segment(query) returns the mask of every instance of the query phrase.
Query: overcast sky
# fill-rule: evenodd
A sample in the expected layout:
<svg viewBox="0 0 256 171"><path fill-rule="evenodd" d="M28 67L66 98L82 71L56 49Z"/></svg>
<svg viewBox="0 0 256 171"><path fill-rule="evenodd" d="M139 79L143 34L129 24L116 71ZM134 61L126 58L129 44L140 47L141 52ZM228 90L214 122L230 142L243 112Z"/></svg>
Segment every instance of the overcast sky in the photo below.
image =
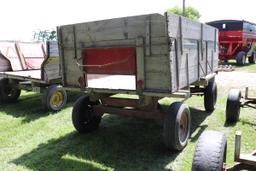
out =
<svg viewBox="0 0 256 171"><path fill-rule="evenodd" d="M169 8L176 6L182 6L182 0L1 0L0 19L0 34L1 40L28 40L32 39L33 31L40 29L49 29L54 28L59 25L88 21L127 16L152 13L158 12L162 14ZM221 19L243 19L256 23L256 17L255 12L256 4L256 0L245 0L241 1L237 0L186 0L186 4L194 7L199 10L202 16L199 21L204 22Z"/></svg>

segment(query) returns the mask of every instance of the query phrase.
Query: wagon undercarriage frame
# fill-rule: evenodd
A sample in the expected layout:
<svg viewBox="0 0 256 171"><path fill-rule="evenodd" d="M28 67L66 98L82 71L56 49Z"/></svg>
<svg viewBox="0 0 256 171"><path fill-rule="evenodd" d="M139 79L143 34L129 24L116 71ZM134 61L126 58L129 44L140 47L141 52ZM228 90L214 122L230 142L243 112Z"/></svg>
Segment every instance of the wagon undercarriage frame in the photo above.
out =
<svg viewBox="0 0 256 171"><path fill-rule="evenodd" d="M96 115L103 115L104 113L108 113L115 114L123 116L131 116L140 118L153 119L163 119L166 113L166 112L162 111L160 106L158 102L161 98L166 97L178 98L180 102L184 102L188 99L193 95L204 95L205 89L209 82L214 80L216 74L215 73L203 78L199 81L188 87L171 94L168 97L166 93L148 93L146 92L140 95L137 94L137 92L133 91L128 92L126 91L123 92L124 94L137 95L137 98L130 98L116 97L117 94L122 94L122 91L118 90L115 94L113 90L108 90L102 91L104 90L90 89L90 88L86 91L85 91L89 98L92 102L100 101L101 103L93 106L93 109Z"/></svg>
<svg viewBox="0 0 256 171"><path fill-rule="evenodd" d="M253 153L247 154L242 154L240 153L241 147L241 131L237 131L235 137L235 148L234 157L234 161L237 162L234 166L227 168L223 169L226 171L234 171L246 169L249 170L255 170L256 168L256 151L251 152Z"/></svg>
<svg viewBox="0 0 256 171"><path fill-rule="evenodd" d="M248 93L249 95L249 87L246 87L245 90L245 95L246 96L242 97L241 102L241 107L248 107L256 109L256 97L249 97Z"/></svg>

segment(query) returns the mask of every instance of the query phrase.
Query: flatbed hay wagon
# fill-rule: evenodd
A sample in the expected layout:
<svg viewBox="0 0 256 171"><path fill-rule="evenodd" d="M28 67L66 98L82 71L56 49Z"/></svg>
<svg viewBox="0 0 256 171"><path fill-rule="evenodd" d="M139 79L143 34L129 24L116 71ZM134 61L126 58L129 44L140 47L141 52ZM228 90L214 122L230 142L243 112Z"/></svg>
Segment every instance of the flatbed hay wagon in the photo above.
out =
<svg viewBox="0 0 256 171"><path fill-rule="evenodd" d="M247 21L241 20L217 20L219 21L215 21L207 23L208 24L215 27L219 29L219 46L220 50L219 57L220 60L227 61L231 59L235 59L238 65L243 65L247 62L246 61L247 56L248 58L249 63L255 63L256 57L255 46L254 46L256 42L256 24Z"/></svg>
<svg viewBox="0 0 256 171"><path fill-rule="evenodd" d="M57 42L52 41L44 43L45 42L28 42L6 41L0 41L0 98L1 103L15 102L19 97L22 89L29 91L33 91L43 93L42 99L42 103L44 108L49 110L56 111L60 110L65 104L67 99L66 91L60 86L61 80L60 72L59 55Z"/></svg>
<svg viewBox="0 0 256 171"><path fill-rule="evenodd" d="M164 15L156 14L152 14L128 17L60 26L57 30L59 43L59 47L61 59L63 86L68 89L81 91L87 94L78 99L73 108L72 117L73 124L77 131L81 133L87 133L93 131L98 128L100 122L103 114L106 113L152 119L163 119L163 137L165 145L169 148L175 150L181 150L186 146L190 132L190 114L189 107L181 102L176 102L171 104L167 112L161 112L158 102L161 98L168 97L181 97L184 101L193 94L204 94L204 103L206 111L213 111L215 106L217 95L217 87L214 80L218 66L218 30L214 28L171 13L167 13ZM120 97L115 94L128 94L137 95L135 99Z"/></svg>

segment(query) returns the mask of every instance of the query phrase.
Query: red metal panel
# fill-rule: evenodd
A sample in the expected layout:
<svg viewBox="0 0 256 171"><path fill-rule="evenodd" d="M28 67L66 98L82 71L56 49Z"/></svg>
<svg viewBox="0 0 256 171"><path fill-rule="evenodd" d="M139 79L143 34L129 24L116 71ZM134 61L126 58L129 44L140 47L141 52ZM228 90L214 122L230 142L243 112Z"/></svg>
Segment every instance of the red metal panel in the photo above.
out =
<svg viewBox="0 0 256 171"><path fill-rule="evenodd" d="M134 47L124 47L120 48L93 48L85 49L83 52L83 61L84 69L86 73L93 74L108 74L113 75L117 74L124 75L135 75L136 73L136 48Z"/></svg>
<svg viewBox="0 0 256 171"><path fill-rule="evenodd" d="M219 59L224 60L230 59L234 59L236 55L239 51L244 51L248 49L247 44L248 46L248 38L244 36L244 32L241 30L237 30L233 31L228 30L230 31L220 31L219 34L219 42L220 48L219 55Z"/></svg>
<svg viewBox="0 0 256 171"><path fill-rule="evenodd" d="M219 34L219 41L220 43L224 41L242 41L243 39L243 32L240 30L236 31L220 31Z"/></svg>

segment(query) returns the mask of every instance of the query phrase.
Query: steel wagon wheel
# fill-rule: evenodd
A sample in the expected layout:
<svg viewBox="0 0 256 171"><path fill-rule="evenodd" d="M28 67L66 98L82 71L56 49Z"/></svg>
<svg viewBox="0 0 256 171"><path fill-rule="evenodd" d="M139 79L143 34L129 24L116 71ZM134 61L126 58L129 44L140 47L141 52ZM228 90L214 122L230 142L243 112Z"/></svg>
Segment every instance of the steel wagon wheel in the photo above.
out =
<svg viewBox="0 0 256 171"><path fill-rule="evenodd" d="M248 57L248 60L250 64L255 64L256 56L255 52L253 52L251 56Z"/></svg>
<svg viewBox="0 0 256 171"><path fill-rule="evenodd" d="M179 151L181 151L187 144L190 133L190 124L191 126L190 112L188 106L180 102L176 102L172 104L171 104L164 120L163 135L164 142L167 147L172 150Z"/></svg>
<svg viewBox="0 0 256 171"><path fill-rule="evenodd" d="M236 56L236 59L237 65L243 66L246 62L246 53L243 51L241 51L239 52L238 53Z"/></svg>
<svg viewBox="0 0 256 171"><path fill-rule="evenodd" d="M97 104L97 102L90 102L90 100L88 96L81 96L75 103L72 113L72 119L73 125L78 132L81 133L88 133L93 131L97 129L99 126L101 119L102 116L100 115L94 115L93 109L93 105Z"/></svg>
<svg viewBox="0 0 256 171"><path fill-rule="evenodd" d="M53 111L57 111L61 110L62 107L66 104L67 100L67 96L66 91L61 87L63 86L55 85L50 85L45 91L43 95L42 102L44 108Z"/></svg>
<svg viewBox="0 0 256 171"><path fill-rule="evenodd" d="M0 102L3 103L9 103L16 102L19 97L21 93L21 90L13 87L18 83L13 80L10 81L9 79L5 78L0 80Z"/></svg>

